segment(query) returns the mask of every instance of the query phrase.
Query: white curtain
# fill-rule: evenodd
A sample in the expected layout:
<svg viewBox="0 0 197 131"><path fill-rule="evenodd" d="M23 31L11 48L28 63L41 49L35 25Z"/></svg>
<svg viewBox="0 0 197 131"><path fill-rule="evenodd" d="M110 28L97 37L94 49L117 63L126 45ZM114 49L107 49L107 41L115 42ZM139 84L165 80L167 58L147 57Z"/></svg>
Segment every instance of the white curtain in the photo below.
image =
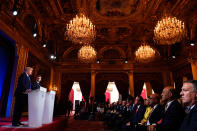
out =
<svg viewBox="0 0 197 131"><path fill-rule="evenodd" d="M74 91L74 98L73 109L75 109L75 100L83 101L82 100L82 93L80 87L79 82L74 82L72 88Z"/></svg>
<svg viewBox="0 0 197 131"><path fill-rule="evenodd" d="M114 103L112 102L117 102L119 99L119 93L115 84L115 82L109 82L107 88L108 89L112 91L110 91L111 101L109 102Z"/></svg>

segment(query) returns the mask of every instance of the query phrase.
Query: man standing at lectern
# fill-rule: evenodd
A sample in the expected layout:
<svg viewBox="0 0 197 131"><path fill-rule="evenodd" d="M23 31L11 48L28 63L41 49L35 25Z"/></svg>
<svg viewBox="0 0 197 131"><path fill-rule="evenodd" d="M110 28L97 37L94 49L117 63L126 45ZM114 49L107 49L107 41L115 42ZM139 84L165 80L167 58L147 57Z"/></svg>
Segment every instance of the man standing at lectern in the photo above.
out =
<svg viewBox="0 0 197 131"><path fill-rule="evenodd" d="M35 90L40 88L41 87L40 84L42 78L41 75L39 75L36 77L36 81L32 84L32 90Z"/></svg>
<svg viewBox="0 0 197 131"><path fill-rule="evenodd" d="M27 94L32 91L30 76L32 74L33 68L29 67L26 67L24 73L20 75L15 93L15 103L13 115L12 126L18 126L23 125L20 121L21 116L25 106L26 106L26 105L28 101L28 96Z"/></svg>

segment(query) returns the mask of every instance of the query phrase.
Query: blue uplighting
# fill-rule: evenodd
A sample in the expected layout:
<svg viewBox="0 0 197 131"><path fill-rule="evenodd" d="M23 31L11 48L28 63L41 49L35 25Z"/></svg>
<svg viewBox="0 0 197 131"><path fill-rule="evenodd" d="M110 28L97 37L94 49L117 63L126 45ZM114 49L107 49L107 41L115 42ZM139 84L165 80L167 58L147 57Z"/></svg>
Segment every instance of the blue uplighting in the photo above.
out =
<svg viewBox="0 0 197 131"><path fill-rule="evenodd" d="M10 110L11 111L12 100L13 96L12 98L14 89L15 81L17 67L17 63L18 61L17 56L15 56L15 60L13 70L11 81L9 94L7 104L6 113L6 117L10 117L10 112L11 114Z"/></svg>
<svg viewBox="0 0 197 131"><path fill-rule="evenodd" d="M9 62L9 57L6 51L7 50L3 48L5 47L0 46L0 99L1 97L3 88L5 79L6 77L7 69Z"/></svg>
<svg viewBox="0 0 197 131"><path fill-rule="evenodd" d="M0 36L9 41L15 48L15 58L12 73L10 87L9 94L7 102L6 115L6 117L10 117L12 101L13 94L15 82L16 72L17 66L17 62L16 45L15 41L10 38L10 37L0 30ZM9 64L10 60L9 54L3 46L0 46L0 97L1 99L2 91L3 87L6 76L7 70L8 70L7 68Z"/></svg>

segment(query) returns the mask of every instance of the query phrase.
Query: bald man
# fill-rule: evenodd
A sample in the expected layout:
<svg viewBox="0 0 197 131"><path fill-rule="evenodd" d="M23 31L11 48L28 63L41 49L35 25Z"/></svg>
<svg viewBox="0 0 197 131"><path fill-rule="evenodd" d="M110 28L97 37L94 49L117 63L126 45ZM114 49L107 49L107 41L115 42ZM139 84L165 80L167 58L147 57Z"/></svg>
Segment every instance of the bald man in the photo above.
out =
<svg viewBox="0 0 197 131"><path fill-rule="evenodd" d="M20 76L18 80L18 84L15 92L15 103L13 115L12 126L18 126L23 125L20 121L21 116L25 106L26 106L28 99L28 95L27 95L32 89L31 84L30 75L32 75L33 68L29 67L26 67L24 73L20 75Z"/></svg>
<svg viewBox="0 0 197 131"><path fill-rule="evenodd" d="M178 131L180 127L184 117L184 111L182 107L178 101L174 98L175 94L175 89L174 91L173 87L165 87L162 92L161 97L162 95L162 101L166 102L165 103L163 108L162 115L161 119L155 124L149 126L148 129L150 131Z"/></svg>

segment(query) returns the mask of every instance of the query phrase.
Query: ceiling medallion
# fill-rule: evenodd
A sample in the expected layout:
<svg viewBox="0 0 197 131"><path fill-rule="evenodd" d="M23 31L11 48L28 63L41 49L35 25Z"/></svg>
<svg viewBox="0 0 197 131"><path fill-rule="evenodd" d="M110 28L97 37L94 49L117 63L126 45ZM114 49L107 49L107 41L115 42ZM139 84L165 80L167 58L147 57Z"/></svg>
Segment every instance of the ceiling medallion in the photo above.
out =
<svg viewBox="0 0 197 131"><path fill-rule="evenodd" d="M97 54L95 50L92 46L88 45L86 45L82 46L83 47L79 50L78 54L78 58L81 62L85 63L89 63L94 62L96 58L96 54Z"/></svg>
<svg viewBox="0 0 197 131"><path fill-rule="evenodd" d="M185 37L186 33L185 24L180 20L179 20L175 17L166 16L163 18L159 21L158 20L156 27L155 25L154 34L154 41L155 39L157 43L163 45L169 45L173 44L177 42L179 42Z"/></svg>
<svg viewBox="0 0 197 131"><path fill-rule="evenodd" d="M88 17L86 17L83 13L79 13L79 15L75 15L77 16L71 20L69 24L67 24L65 35L67 40L71 40L73 43L80 44L88 43L88 44L92 42L95 38L96 36L95 25L90 21Z"/></svg>
<svg viewBox="0 0 197 131"><path fill-rule="evenodd" d="M136 57L136 59L137 61L145 63L148 62L152 61L155 57L156 53L156 51L148 45L144 45L146 44L142 45L137 49L135 53Z"/></svg>

